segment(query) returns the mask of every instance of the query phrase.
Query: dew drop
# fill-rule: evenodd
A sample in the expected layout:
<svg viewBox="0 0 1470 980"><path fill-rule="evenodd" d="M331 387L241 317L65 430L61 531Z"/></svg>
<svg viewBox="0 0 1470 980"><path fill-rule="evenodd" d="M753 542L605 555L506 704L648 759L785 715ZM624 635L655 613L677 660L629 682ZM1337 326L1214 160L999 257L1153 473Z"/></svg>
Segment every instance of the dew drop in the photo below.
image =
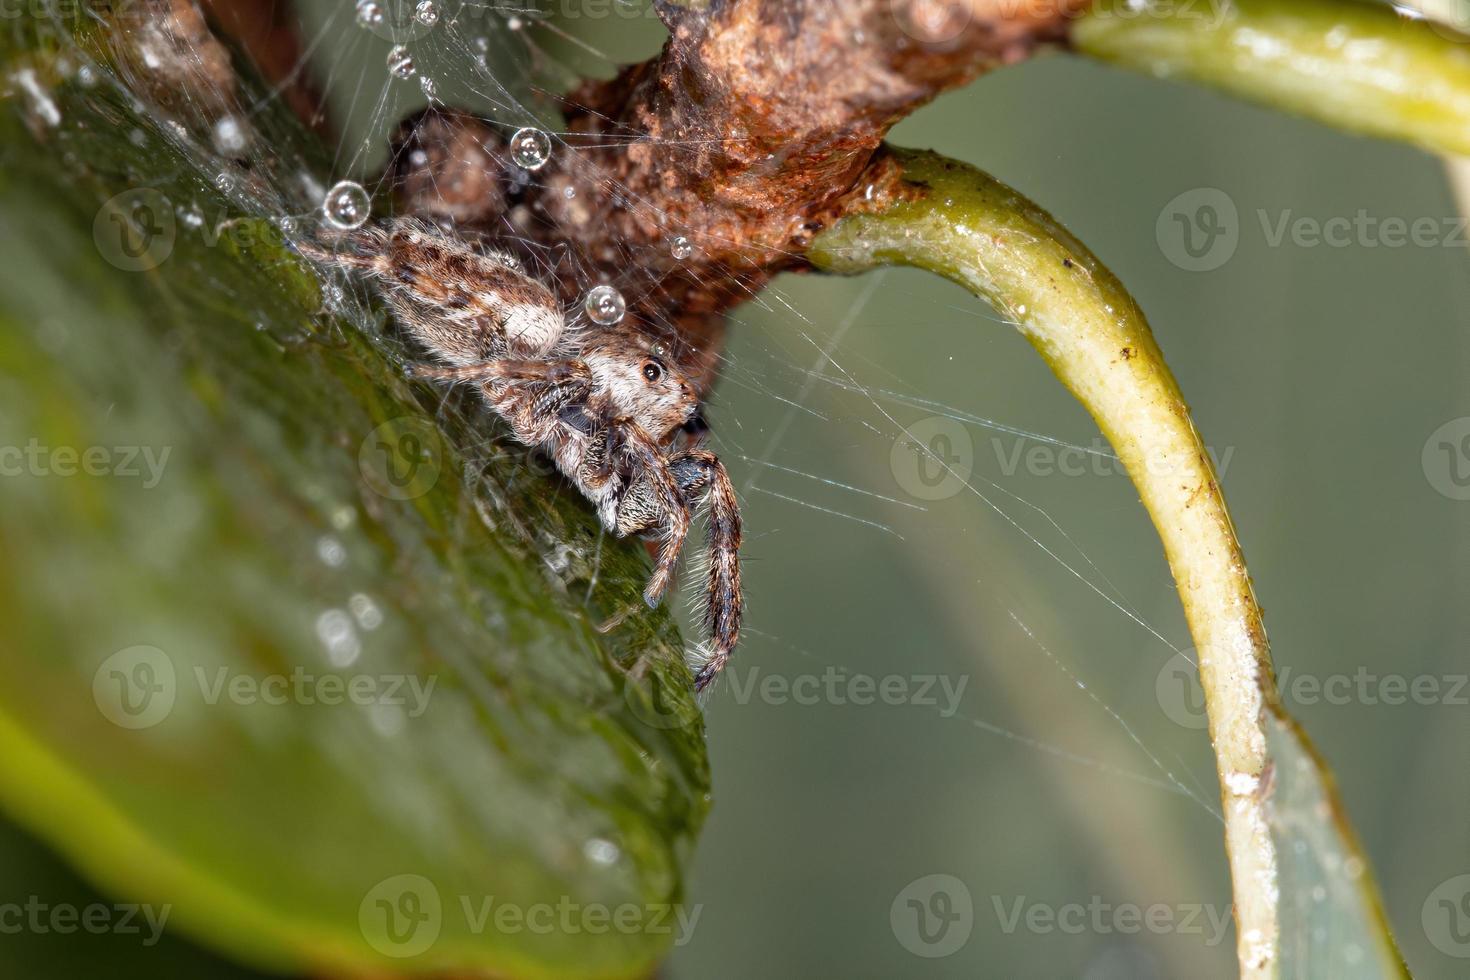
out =
<svg viewBox="0 0 1470 980"><path fill-rule="evenodd" d="M326 651L330 662L337 667L347 667L356 661L361 651L361 645L350 618L341 609L331 609L320 614L316 622L316 632Z"/></svg>
<svg viewBox="0 0 1470 980"><path fill-rule="evenodd" d="M621 854L620 848L614 842L601 838L592 838L584 843L583 851L585 856L594 863L604 865L610 865L616 862Z"/></svg>
<svg viewBox="0 0 1470 980"><path fill-rule="evenodd" d="M380 25L384 19L384 9L376 0L360 0L356 6L356 18L358 23L365 27L374 27Z"/></svg>
<svg viewBox="0 0 1470 980"><path fill-rule="evenodd" d="M674 259L681 261L690 257L693 252L693 245L686 236L677 236L672 240L670 248L670 253Z"/></svg>
<svg viewBox="0 0 1470 980"><path fill-rule="evenodd" d="M347 559L346 549L340 541L330 536L321 536L317 542L317 557L328 567L341 567Z"/></svg>
<svg viewBox="0 0 1470 980"><path fill-rule="evenodd" d="M349 599L349 607L359 626L363 629L369 631L374 630L381 626L384 618L381 610L371 597L363 593L356 593Z"/></svg>
<svg viewBox="0 0 1470 980"><path fill-rule="evenodd" d="M432 26L436 24L439 18L439 11L432 0L419 0L415 8L415 19L424 26Z"/></svg>
<svg viewBox="0 0 1470 980"><path fill-rule="evenodd" d="M510 147L512 158L517 165L529 171L539 170L548 160L551 150L551 141L549 135L543 131L532 127L518 129L511 138Z"/></svg>
<svg viewBox="0 0 1470 980"><path fill-rule="evenodd" d="M232 116L225 116L217 121L213 128L212 137L215 148L219 154L233 156L238 155L246 149L247 141L245 131L236 117Z"/></svg>
<svg viewBox="0 0 1470 980"><path fill-rule="evenodd" d="M620 292L610 285L605 284L594 287L587 293L584 304L587 315L596 323L606 326L616 324L622 320L626 311L626 301Z"/></svg>
<svg viewBox="0 0 1470 980"><path fill-rule="evenodd" d="M420 76L420 88L424 95L431 101L435 99L437 91L437 86L433 79L426 75Z"/></svg>
<svg viewBox="0 0 1470 980"><path fill-rule="evenodd" d="M326 194L323 205L323 212L328 222L334 227L341 230L351 230L362 226L369 218L371 207L367 191L359 184L352 181L341 181L333 186Z"/></svg>
<svg viewBox="0 0 1470 980"><path fill-rule="evenodd" d="M396 45L389 52L387 58L387 65L391 74L401 79L407 79L415 74L415 66L412 57L404 45Z"/></svg>

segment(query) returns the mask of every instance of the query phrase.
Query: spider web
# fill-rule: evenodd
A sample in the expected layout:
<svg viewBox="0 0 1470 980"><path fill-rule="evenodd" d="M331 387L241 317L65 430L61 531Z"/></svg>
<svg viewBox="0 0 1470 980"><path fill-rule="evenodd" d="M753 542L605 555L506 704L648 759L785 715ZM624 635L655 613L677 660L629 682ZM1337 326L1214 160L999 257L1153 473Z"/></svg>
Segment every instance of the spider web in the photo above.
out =
<svg viewBox="0 0 1470 980"><path fill-rule="evenodd" d="M851 677L904 680L907 701L874 704L855 726L878 734L854 747L873 760L875 785L903 762L882 758L886 725L908 752L939 744L953 764L997 766L1018 774L1042 765L1043 783L1071 815L1060 820L1104 851L1135 804L1169 822L1189 813L1195 837L1218 837L1217 793L1201 738L1187 762L1174 754L1182 732L1159 720L1154 678L1171 663L1192 664L1174 594L1152 533L1113 454L1002 320L951 288L904 270L848 281L785 276L733 313L710 411L713 449L726 463L739 490L746 521L747 628L728 677L706 705L722 801L769 792L740 756L767 717L791 706L798 678L840 676L793 726L810 734L843 712L859 713ZM549 134L552 154L579 152L558 133L556 98L585 75L610 76L617 64L653 55L665 36L647 3L492 4L454 0L373 0L379 20L346 0L303 0L281 19L299 40L300 56L265 99L287 98L291 86L308 82L325 94L330 156L322 167L261 136L251 124L265 102L221 112L222 92L180 90L187 111L213 120L214 147L199 146L243 213L270 217L302 236L321 226L327 187L350 179L381 203L389 138L403 118L431 103L462 108L493 120L506 135L528 126ZM390 344L361 284L343 275L329 293L344 315ZM894 627L868 641L841 623L851 608L871 603ZM926 678L970 678L967 697L929 703L916 692ZM1093 529L1118 521L1143 542L1135 553L1118 553ZM1019 371L1042 393L1019 405L991 392ZM658 288L630 247L621 290ZM1132 883L1121 859L1099 856L1094 873L1122 889ZM697 937L676 959L703 974L708 955ZM718 893L723 865L715 860L695 885ZM710 835L747 841L717 810ZM186 229L219 223L177 202ZM865 896L873 908L886 909L894 887ZM906 865L892 872L898 884L927 870ZM698 617L683 612L686 637L699 637ZM957 318L969 324L961 339L940 326Z"/></svg>

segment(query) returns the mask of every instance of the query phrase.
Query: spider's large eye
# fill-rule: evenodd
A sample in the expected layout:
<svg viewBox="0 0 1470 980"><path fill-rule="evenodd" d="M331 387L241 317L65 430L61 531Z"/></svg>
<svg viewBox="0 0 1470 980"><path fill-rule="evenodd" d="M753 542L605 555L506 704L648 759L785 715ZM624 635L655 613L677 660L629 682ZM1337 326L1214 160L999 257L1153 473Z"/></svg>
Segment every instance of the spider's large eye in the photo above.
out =
<svg viewBox="0 0 1470 980"><path fill-rule="evenodd" d="M642 368L642 373L645 379L650 383L657 383L663 375L664 371L663 365L656 360L650 360L645 362Z"/></svg>

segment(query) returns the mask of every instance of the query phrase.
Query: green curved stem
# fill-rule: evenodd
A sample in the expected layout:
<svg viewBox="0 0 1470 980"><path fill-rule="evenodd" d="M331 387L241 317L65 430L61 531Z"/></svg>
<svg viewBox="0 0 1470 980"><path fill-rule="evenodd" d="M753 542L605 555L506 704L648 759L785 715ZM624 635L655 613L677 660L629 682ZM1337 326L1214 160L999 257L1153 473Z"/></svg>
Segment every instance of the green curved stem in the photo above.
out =
<svg viewBox="0 0 1470 980"><path fill-rule="evenodd" d="M1470 39L1440 24L1409 19L1384 6L1338 0L1151 0L1140 3L1112 0L1083 15L1073 27L1072 42L1083 53L1156 75L1188 78L1275 107L1305 115L1346 130L1412 142L1440 152L1470 155Z"/></svg>
<svg viewBox="0 0 1470 980"><path fill-rule="evenodd" d="M1223 798L1227 848L1232 873L1242 976L1277 976L1280 960L1278 845L1269 810L1276 762L1272 747L1288 724L1277 699L1267 640L1244 560L1209 457L1191 421L1188 408L1139 307L1115 277L1087 249L1050 216L1016 192L975 169L931 154L895 150L914 196L881 213L850 215L816 238L807 256L819 270L850 274L888 265L909 265L940 273L989 301L1022 332L1095 419L1125 465L1163 541L1196 646ZM1370 880L1360 874L1353 884L1366 896L1364 921L1381 920Z"/></svg>

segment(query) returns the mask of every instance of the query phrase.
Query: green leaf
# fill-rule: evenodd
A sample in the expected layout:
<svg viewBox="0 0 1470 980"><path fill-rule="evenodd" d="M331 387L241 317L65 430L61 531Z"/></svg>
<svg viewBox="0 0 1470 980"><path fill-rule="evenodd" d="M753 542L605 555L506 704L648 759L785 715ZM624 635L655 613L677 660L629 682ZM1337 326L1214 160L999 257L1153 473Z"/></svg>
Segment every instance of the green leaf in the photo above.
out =
<svg viewBox="0 0 1470 980"><path fill-rule="evenodd" d="M638 545L603 537L590 507L537 457L514 445L477 402L403 379L404 352L383 317L333 315L360 306L351 286L337 299L284 244L275 220L294 210L299 228L311 221L307 176L329 182L307 137L272 104L248 118L249 137L277 150L270 175L220 162L193 120L181 126L135 101L102 70L78 77L87 52L7 50L5 77L28 71L35 85L0 116L0 459L0 618L0 804L113 894L168 907L174 925L256 966L297 971L457 970L523 977L645 976L679 935L683 874L708 804L709 771L679 641L666 614L639 603L649 564ZM595 624L621 613L627 618L606 635Z"/></svg>
<svg viewBox="0 0 1470 980"><path fill-rule="evenodd" d="M1460 30L1432 21L1412 19L1385 5L1351 0L1223 0L1208 4L1177 3L1172 0L1118 0L1098 4L1074 24L1071 41L1083 53L1157 76L1186 78L1281 109L1314 118L1343 130L1411 142L1442 153L1470 154L1470 37L1463 33L1464 16L1457 18Z"/></svg>

